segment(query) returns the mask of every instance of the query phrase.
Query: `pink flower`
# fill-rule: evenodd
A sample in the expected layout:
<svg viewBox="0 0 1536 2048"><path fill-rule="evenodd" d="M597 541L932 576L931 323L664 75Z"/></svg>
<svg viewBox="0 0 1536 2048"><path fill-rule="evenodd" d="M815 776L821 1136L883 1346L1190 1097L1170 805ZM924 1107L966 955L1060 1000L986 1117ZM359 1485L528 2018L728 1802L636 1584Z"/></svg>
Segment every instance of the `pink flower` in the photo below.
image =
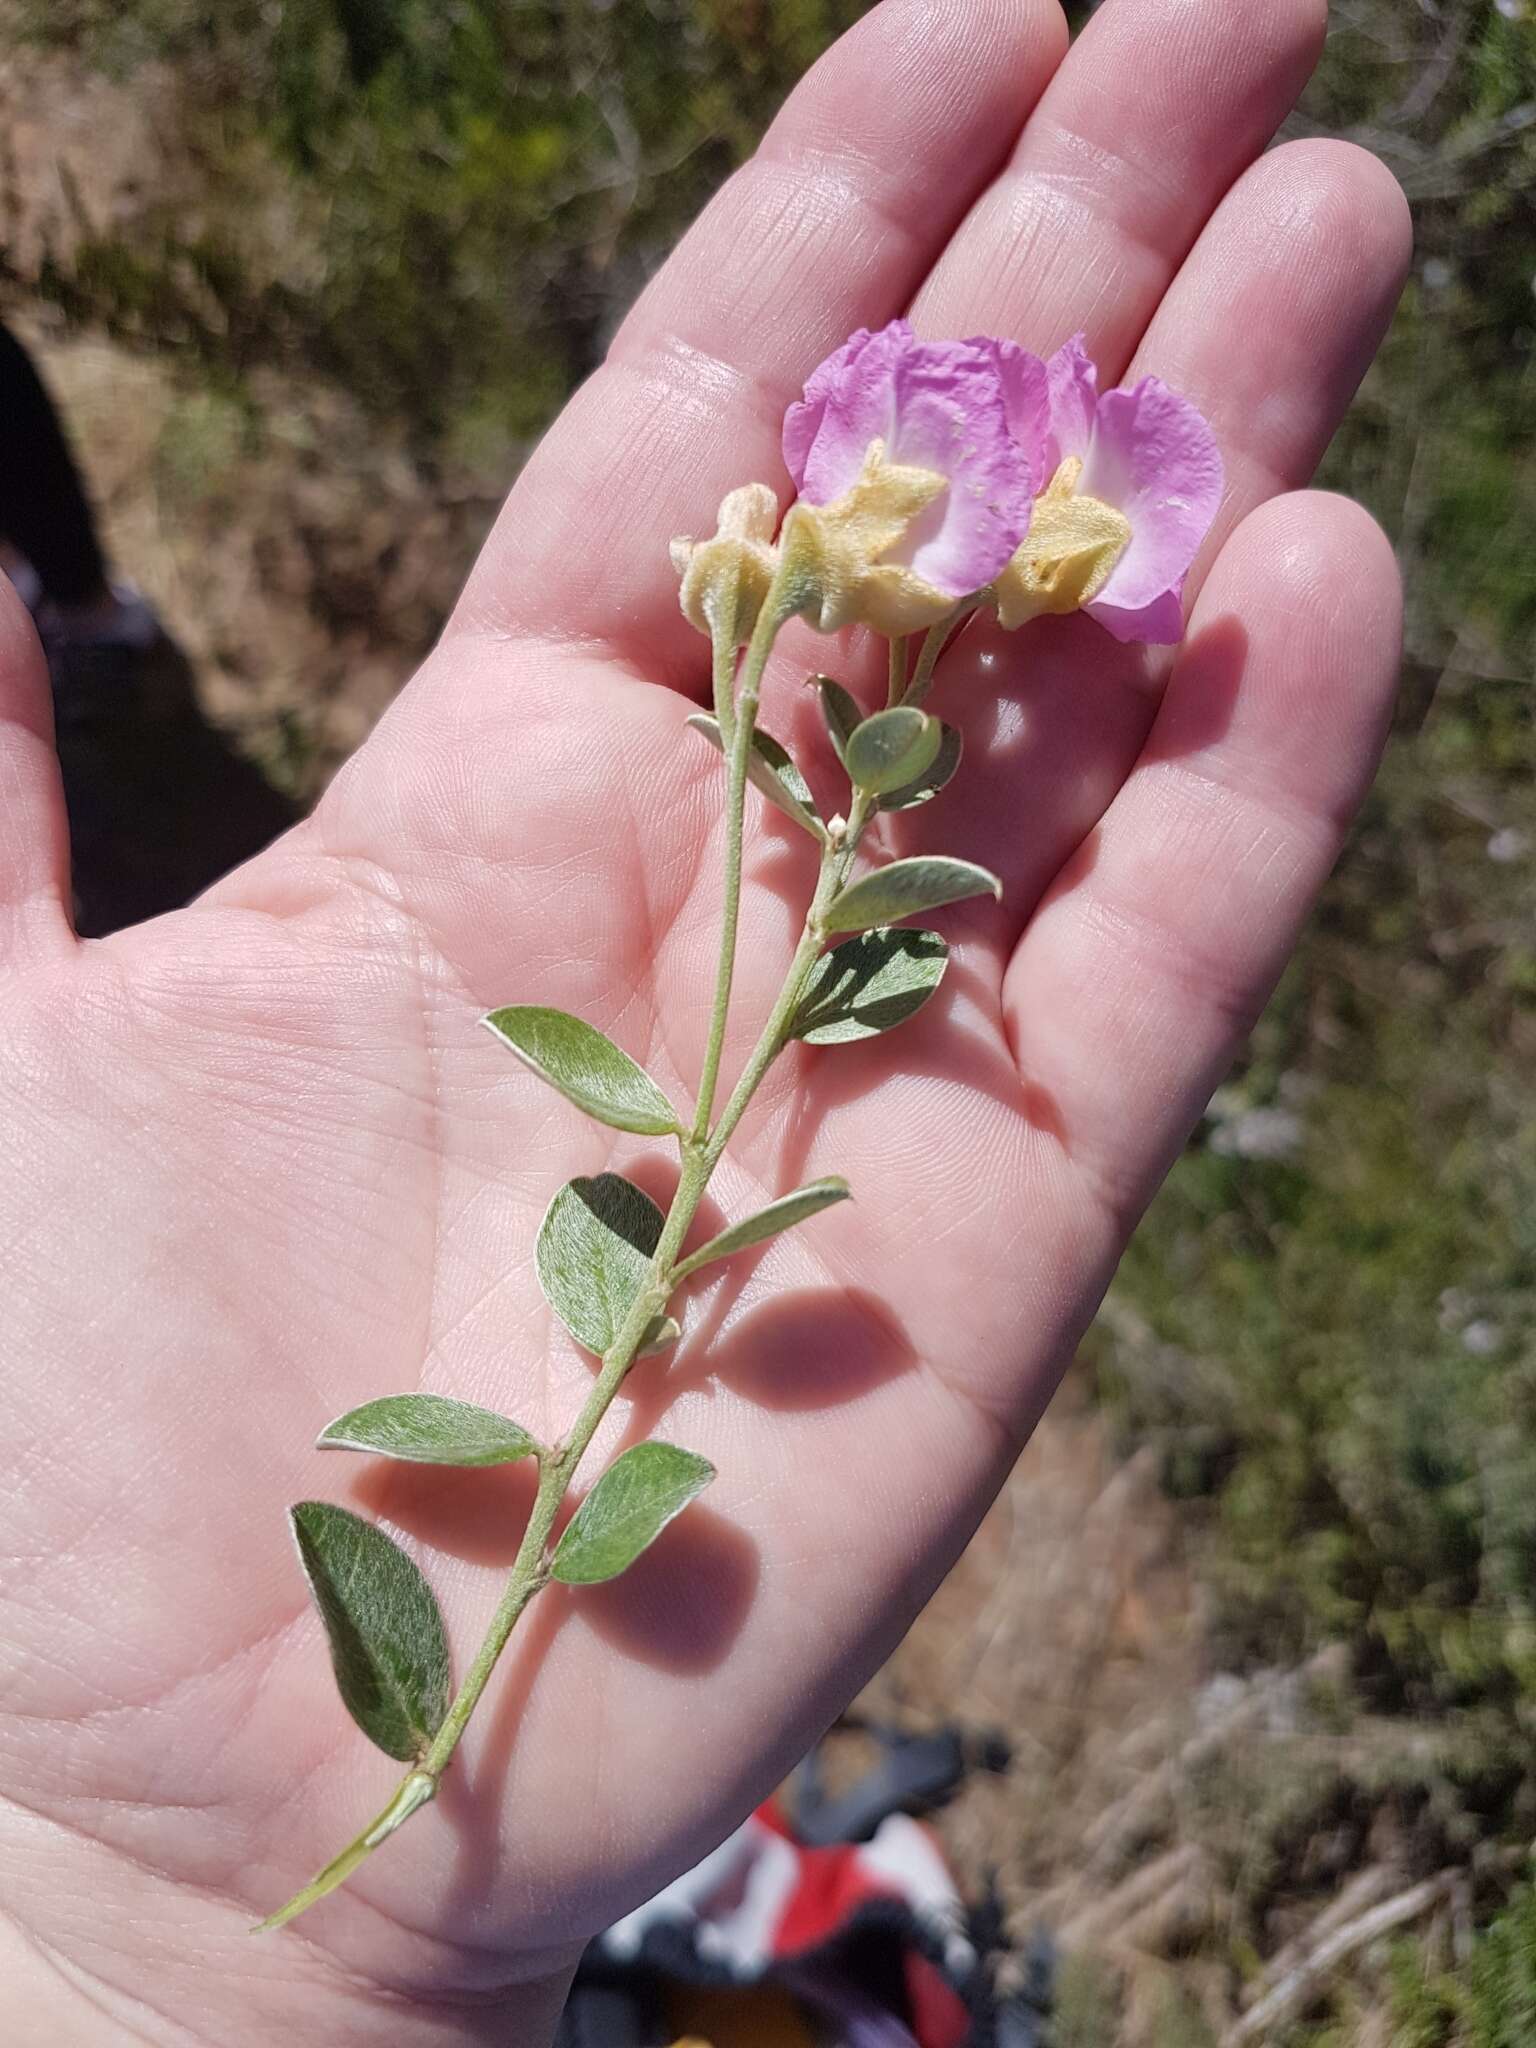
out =
<svg viewBox="0 0 1536 2048"><path fill-rule="evenodd" d="M801 495L793 526L818 558L817 607L824 630L858 619L891 633L917 630L989 584L1015 553L1029 526L1033 501L1044 479L1049 410L1045 365L1015 344L986 338L943 342L920 342L900 319L875 334L863 329L818 367L784 420L784 457Z"/></svg>
<svg viewBox="0 0 1536 2048"><path fill-rule="evenodd" d="M1221 502L1224 468L1213 432L1196 408L1155 378L1099 396L1096 370L1079 335L1047 364L1051 412L1046 464L1052 479L1027 542L998 580L999 618L1009 627L1041 613L1082 608L1121 641L1174 644L1183 636L1182 588Z"/></svg>

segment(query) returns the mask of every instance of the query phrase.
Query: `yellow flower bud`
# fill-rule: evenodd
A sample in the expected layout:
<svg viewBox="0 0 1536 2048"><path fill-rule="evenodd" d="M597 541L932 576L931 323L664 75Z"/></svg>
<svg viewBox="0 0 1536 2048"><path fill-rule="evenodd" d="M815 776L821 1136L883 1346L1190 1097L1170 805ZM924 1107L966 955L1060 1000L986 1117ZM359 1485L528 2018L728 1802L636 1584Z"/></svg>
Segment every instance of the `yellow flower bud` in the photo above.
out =
<svg viewBox="0 0 1536 2048"><path fill-rule="evenodd" d="M681 579L680 602L684 615L701 632L711 636L717 626L739 644L749 640L778 563L772 542L778 523L778 500L773 490L765 484L749 484L729 493L719 508L716 536L703 542L681 537L671 542L671 559Z"/></svg>
<svg viewBox="0 0 1536 2048"><path fill-rule="evenodd" d="M893 637L923 629L953 611L955 601L904 565L879 559L907 537L918 520L949 488L946 477L922 467L888 463L880 439L870 444L857 480L842 496L820 507L800 500L786 516L783 537L785 554L803 568L811 593L805 608L813 624L826 633L857 622Z"/></svg>
<svg viewBox="0 0 1536 2048"><path fill-rule="evenodd" d="M1028 535L995 583L999 623L1009 631L1040 615L1069 615L1092 601L1102 591L1133 537L1130 523L1118 509L1076 490L1085 465L1079 456L1065 460L1042 496L1036 502Z"/></svg>

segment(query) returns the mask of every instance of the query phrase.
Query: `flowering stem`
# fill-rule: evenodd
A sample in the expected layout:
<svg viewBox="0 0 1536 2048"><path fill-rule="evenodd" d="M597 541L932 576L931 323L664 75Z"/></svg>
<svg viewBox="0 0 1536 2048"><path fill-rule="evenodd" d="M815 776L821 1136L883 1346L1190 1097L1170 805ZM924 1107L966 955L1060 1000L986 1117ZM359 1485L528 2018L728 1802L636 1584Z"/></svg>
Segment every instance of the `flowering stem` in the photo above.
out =
<svg viewBox="0 0 1536 2048"><path fill-rule="evenodd" d="M953 638L959 626L980 607L983 598L979 596L962 602L930 629L925 639L910 681L900 702L919 707L932 687L937 662Z"/></svg>
<svg viewBox="0 0 1536 2048"><path fill-rule="evenodd" d="M901 702L906 688L908 661L908 637L896 636L889 641L889 654L887 706L895 706Z"/></svg>
<svg viewBox="0 0 1536 2048"><path fill-rule="evenodd" d="M683 1168L646 1279L606 1354L578 1418L565 1440L538 1452L539 1478L534 1506L492 1622L435 1737L379 1816L308 1885L261 1926L279 1927L340 1886L375 1848L432 1798L523 1612L551 1580L550 1539L580 1464L657 1318L665 1314L678 1281L681 1248L727 1144L787 1038L812 970L826 943L825 911L848 878L870 810L866 798L857 796L848 825L825 842L815 892L785 982L714 1131L705 1124L718 1075L733 970L740 889L745 768L762 677L777 629L795 610L787 595L771 593L744 661L730 755L726 906L709 1055L694 1134L679 1137Z"/></svg>
<svg viewBox="0 0 1536 2048"><path fill-rule="evenodd" d="M829 905L847 881L869 814L868 798L859 791L844 836L824 849L817 886L786 981L710 1140L705 1160L711 1172L766 1074L787 1041L788 1028L803 998L811 972L827 943L824 918Z"/></svg>
<svg viewBox="0 0 1536 2048"><path fill-rule="evenodd" d="M797 608L790 587L792 579L781 571L765 598L743 663L739 687L732 705L728 683L722 689L720 649L716 647L716 705L727 704L730 710L724 901L716 985L691 1141L701 1145L708 1135L721 1063L734 973L742 883L745 795L762 678L778 630ZM717 709L724 735L728 725L723 713Z"/></svg>

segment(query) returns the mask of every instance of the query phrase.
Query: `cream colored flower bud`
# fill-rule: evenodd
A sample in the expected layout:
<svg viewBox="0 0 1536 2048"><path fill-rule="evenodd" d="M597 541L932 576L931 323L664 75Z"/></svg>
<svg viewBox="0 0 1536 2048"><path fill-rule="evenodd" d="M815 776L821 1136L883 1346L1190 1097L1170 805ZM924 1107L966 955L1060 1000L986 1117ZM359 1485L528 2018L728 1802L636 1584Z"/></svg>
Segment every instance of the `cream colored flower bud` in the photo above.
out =
<svg viewBox="0 0 1536 2048"><path fill-rule="evenodd" d="M1132 525L1122 513L1098 499L1077 493L1084 466L1080 457L1065 460L1035 507L1028 535L995 583L999 623L1009 631L1040 615L1067 615L1080 609L1099 596L1132 540Z"/></svg>
<svg viewBox="0 0 1536 2048"><path fill-rule="evenodd" d="M765 484L749 484L731 492L720 505L715 536L702 542L682 537L671 541L671 560L681 579L680 602L684 615L700 632L712 636L717 626L740 644L749 639L777 567L777 553L772 544L779 518L777 494Z"/></svg>

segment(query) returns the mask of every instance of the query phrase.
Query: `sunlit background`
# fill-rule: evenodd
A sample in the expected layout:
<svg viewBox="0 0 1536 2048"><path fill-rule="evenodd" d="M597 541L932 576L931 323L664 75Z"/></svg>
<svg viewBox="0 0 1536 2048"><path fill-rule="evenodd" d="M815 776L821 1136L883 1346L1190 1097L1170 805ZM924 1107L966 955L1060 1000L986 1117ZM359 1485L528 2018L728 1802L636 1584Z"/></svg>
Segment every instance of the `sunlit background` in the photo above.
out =
<svg viewBox="0 0 1536 2048"><path fill-rule="evenodd" d="M1298 962L1143 1231L1077 1373L971 1553L870 1697L888 1717L1007 1731L1013 1768L971 1782L938 1823L968 1889L996 1880L1016 1939L1046 1928L1062 1959L1052 2048L1199 2048L1223 2040L1493 2048L1536 2042L1536 1897L1525 1881L1536 1818L1536 1107L1536 24L1523 0L1336 0L1327 59L1290 133L1347 133L1397 171L1418 217L1416 270L1392 336L1327 464L1326 481L1365 500L1398 542L1408 584L1410 656L1386 774ZM428 648L516 464L703 199L750 148L791 83L861 8L854 0L109 0L1 0L3 315L33 347L67 415L119 564L153 599L193 661L203 702L281 789L310 797ZM1298 1937L1406 1896L1429 1879L1424 1903L1315 1974L1263 2035L1243 2035L1241 2013L1296 1962Z"/></svg>

